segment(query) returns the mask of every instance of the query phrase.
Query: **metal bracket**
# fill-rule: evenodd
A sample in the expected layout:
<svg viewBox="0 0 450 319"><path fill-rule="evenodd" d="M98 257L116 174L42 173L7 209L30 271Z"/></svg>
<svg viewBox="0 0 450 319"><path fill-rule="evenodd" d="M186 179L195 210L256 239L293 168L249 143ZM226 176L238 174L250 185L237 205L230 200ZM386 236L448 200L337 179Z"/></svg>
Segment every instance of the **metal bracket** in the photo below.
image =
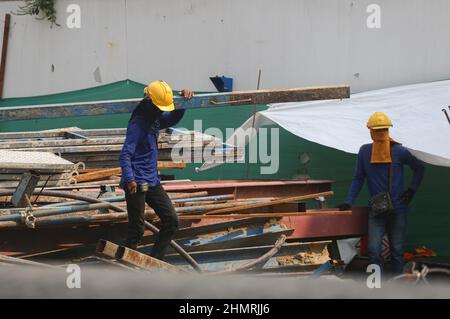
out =
<svg viewBox="0 0 450 319"><path fill-rule="evenodd" d="M34 229L35 227L35 223L36 219L34 215L32 214L32 210L31 208L27 208L24 212L21 212L21 222L26 225L26 227Z"/></svg>
<svg viewBox="0 0 450 319"><path fill-rule="evenodd" d="M24 207L28 206L29 198L32 194L38 183L40 179L40 177L37 173L33 172L27 172L29 173L24 173L11 199L11 203L16 207Z"/></svg>
<svg viewBox="0 0 450 319"><path fill-rule="evenodd" d="M24 198L26 203L28 207L27 207L25 211L21 213L21 222L25 224L27 226L26 227L34 229L35 228L35 224L36 218L33 216L32 211L33 208L31 203L30 198L26 193L24 196Z"/></svg>

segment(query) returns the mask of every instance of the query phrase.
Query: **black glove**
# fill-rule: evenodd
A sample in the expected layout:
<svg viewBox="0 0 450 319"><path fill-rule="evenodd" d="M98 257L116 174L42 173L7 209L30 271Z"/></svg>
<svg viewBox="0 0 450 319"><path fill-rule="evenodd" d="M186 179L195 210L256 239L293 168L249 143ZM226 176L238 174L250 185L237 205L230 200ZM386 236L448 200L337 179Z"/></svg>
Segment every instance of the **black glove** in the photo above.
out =
<svg viewBox="0 0 450 319"><path fill-rule="evenodd" d="M400 200L403 204L408 205L411 201L415 193L415 190L409 188L401 195Z"/></svg>
<svg viewBox="0 0 450 319"><path fill-rule="evenodd" d="M337 208L341 211L346 211L351 209L351 205L350 205L346 203L343 203L337 206Z"/></svg>

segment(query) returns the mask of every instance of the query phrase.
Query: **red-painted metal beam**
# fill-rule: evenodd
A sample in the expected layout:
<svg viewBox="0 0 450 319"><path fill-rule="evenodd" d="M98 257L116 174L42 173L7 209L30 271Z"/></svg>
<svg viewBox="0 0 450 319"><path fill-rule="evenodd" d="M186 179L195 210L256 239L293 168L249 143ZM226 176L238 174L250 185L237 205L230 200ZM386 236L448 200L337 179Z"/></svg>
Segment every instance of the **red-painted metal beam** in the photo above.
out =
<svg viewBox="0 0 450 319"><path fill-rule="evenodd" d="M284 197L329 191L331 190L331 185L332 181L328 180L223 180L221 181L201 181L179 182L168 183L164 185L164 189L169 192L186 192L207 191L209 195L235 194L236 199L260 197Z"/></svg>
<svg viewBox="0 0 450 319"><path fill-rule="evenodd" d="M307 240L312 239L316 240L324 238L342 238L359 237L367 234L367 228L368 222L367 218L368 214L368 209L365 207L354 207L351 215L328 215L306 216L284 217L281 221L289 228L294 229L294 232L287 238L292 241L297 240ZM189 226L194 227L213 224L228 221L225 219L204 219L192 224Z"/></svg>
<svg viewBox="0 0 450 319"><path fill-rule="evenodd" d="M317 216L304 216L286 217L282 219L283 223L290 228L294 229L294 232L287 238L291 240L300 240L328 238L351 237L360 237L367 234L368 218L368 209L364 207L359 207L355 208L352 208L352 215L339 215Z"/></svg>

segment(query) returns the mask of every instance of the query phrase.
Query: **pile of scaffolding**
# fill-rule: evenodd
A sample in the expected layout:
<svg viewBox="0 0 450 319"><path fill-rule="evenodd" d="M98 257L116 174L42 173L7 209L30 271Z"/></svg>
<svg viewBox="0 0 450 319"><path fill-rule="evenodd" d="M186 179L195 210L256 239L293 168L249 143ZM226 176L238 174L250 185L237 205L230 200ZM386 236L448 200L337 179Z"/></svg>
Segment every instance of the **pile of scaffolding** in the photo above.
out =
<svg viewBox="0 0 450 319"><path fill-rule="evenodd" d="M33 157L38 158L43 156L43 152L56 154L66 160L76 164L76 167L61 174L50 174L51 170L42 171L40 183L49 187L53 186L82 185L87 182L106 183L119 183L121 173L118 164L118 158L125 139L126 129L98 129L84 130L77 128L66 128L56 130L27 132L0 133L0 154L21 154L25 156L34 156L23 152L40 152ZM158 146L158 171L169 169L182 169L186 167L186 162L194 162L194 157L202 161L205 148L208 148L208 154L212 154L211 161L220 159L224 161L228 158L236 159L242 157L242 149L225 144L218 138L199 132L169 129L159 135ZM20 179L20 169L6 171L4 167L0 172L0 188L17 187ZM184 161L172 161L172 154L179 156ZM163 179L174 179L173 175L160 174ZM34 170L33 166L28 166L28 169ZM21 153L13 153L9 151L16 151Z"/></svg>

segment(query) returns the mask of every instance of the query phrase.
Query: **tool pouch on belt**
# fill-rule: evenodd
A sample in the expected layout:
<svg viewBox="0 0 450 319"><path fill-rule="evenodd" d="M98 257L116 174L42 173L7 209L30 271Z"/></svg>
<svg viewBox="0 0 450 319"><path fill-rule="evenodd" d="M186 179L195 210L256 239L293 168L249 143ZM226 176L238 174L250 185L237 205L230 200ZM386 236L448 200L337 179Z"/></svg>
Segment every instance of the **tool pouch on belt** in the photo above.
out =
<svg viewBox="0 0 450 319"><path fill-rule="evenodd" d="M391 153L392 161L389 167L388 175L389 181L389 192L380 192L375 195L370 199L371 209L375 216L386 214L393 211L394 209L392 202L391 194L392 182L392 176L393 154L393 149L391 146Z"/></svg>
<svg viewBox="0 0 450 319"><path fill-rule="evenodd" d="M391 197L389 192L380 192L372 197L370 200L371 206L372 212L373 210L374 215L379 215L391 212L393 208Z"/></svg>

